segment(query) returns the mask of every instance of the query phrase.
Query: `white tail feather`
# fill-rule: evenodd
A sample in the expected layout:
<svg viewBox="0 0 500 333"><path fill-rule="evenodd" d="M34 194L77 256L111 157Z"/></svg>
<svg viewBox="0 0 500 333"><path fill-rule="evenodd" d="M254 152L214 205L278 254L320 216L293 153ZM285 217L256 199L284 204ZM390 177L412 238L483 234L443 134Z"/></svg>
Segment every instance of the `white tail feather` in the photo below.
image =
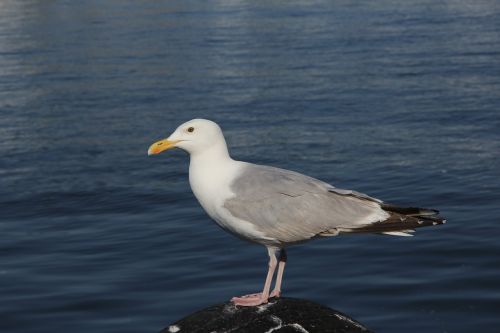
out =
<svg viewBox="0 0 500 333"><path fill-rule="evenodd" d="M394 236L400 236L409 237L414 236L411 234L407 232L413 232L413 230L411 231L407 231L403 232L401 231L383 232L381 233L384 234Z"/></svg>

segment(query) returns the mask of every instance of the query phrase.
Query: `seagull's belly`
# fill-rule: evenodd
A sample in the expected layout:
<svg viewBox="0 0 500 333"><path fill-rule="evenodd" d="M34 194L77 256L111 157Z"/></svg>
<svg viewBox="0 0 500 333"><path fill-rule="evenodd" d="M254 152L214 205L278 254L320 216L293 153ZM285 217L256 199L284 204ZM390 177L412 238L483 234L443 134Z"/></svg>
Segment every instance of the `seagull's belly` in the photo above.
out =
<svg viewBox="0 0 500 333"><path fill-rule="evenodd" d="M280 242L272 237L268 237L265 233L258 229L255 224L233 216L223 205L223 199L219 202L216 200L211 200L211 202L204 200L200 200L200 203L209 216L222 228L226 231L240 238L253 242L265 245L279 245Z"/></svg>
<svg viewBox="0 0 500 333"><path fill-rule="evenodd" d="M221 207L217 212L216 216L211 217L224 229L240 238L253 242L265 245L279 245L280 243L278 240L265 234L264 232L258 229L256 225L248 221L240 219L231 215L229 211L225 208Z"/></svg>

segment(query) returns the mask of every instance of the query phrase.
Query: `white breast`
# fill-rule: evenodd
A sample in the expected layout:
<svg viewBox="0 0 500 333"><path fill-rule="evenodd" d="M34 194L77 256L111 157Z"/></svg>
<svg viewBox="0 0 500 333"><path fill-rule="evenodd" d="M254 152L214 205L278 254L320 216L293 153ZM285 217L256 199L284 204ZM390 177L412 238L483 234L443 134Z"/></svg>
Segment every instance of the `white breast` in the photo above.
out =
<svg viewBox="0 0 500 333"><path fill-rule="evenodd" d="M198 159L192 158L189 170L189 179L192 191L202 206L212 218L215 213L217 206L233 195L230 188L230 183L238 173L238 163L232 160L224 161L215 161L208 159Z"/></svg>
<svg viewBox="0 0 500 333"><path fill-rule="evenodd" d="M224 202L235 195L231 190L231 183L239 174L244 163L230 159L221 161L221 160L216 161L196 159L192 158L189 171L189 179L192 190L201 205L210 217L214 220L224 229L242 238L255 242L265 244L274 243L274 240L266 237L264 233L256 229L255 225L247 221L234 217L224 206Z"/></svg>

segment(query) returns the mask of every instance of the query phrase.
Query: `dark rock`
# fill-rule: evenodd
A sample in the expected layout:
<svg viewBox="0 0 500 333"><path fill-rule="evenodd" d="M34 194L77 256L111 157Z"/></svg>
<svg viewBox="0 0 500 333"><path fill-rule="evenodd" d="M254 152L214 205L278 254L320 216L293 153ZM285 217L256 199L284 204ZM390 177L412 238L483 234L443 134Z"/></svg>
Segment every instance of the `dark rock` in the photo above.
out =
<svg viewBox="0 0 500 333"><path fill-rule="evenodd" d="M250 333L272 332L279 333L356 333L372 333L368 329L345 314L316 303L306 300L288 298L270 299L269 304L253 307L246 307L236 306L229 302L212 306L194 313L178 321L161 331L160 333L184 332L195 333L221 333L225 332Z"/></svg>

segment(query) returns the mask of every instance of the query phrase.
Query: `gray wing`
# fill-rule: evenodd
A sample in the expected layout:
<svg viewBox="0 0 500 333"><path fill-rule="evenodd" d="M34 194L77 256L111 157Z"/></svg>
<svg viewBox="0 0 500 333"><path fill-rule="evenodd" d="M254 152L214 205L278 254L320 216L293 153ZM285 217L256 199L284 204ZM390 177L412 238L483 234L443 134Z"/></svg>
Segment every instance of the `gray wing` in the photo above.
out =
<svg viewBox="0 0 500 333"><path fill-rule="evenodd" d="M338 189L328 184L313 178L291 171L272 167L250 164L246 164L243 171L231 184L231 188L235 196L226 201L224 206L233 215L239 218L250 222L267 235L276 239L283 243L290 243L303 241L322 234L335 234L341 231L363 226L383 219L387 214L381 209L379 200L354 191Z"/></svg>

